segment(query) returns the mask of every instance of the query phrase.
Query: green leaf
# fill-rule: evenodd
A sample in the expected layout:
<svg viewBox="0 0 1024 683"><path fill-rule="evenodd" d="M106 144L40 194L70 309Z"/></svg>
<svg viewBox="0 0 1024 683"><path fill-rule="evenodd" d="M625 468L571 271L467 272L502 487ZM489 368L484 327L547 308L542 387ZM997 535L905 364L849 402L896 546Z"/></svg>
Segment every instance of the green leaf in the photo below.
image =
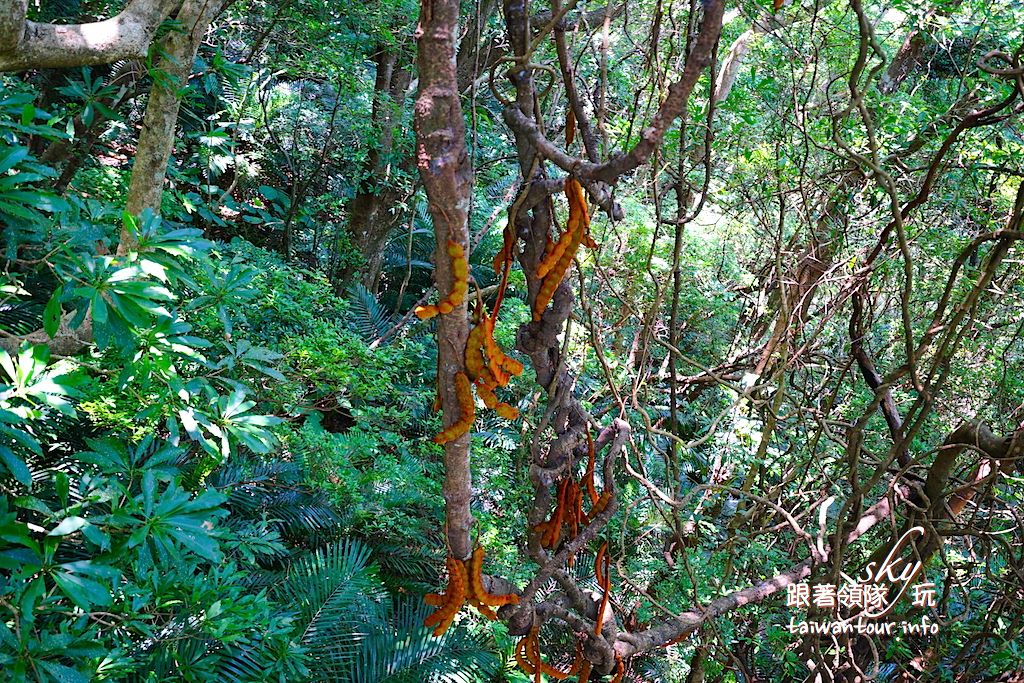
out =
<svg viewBox="0 0 1024 683"><path fill-rule="evenodd" d="M51 536L65 536L77 531L89 523L85 518L77 516L69 516L62 521L46 535Z"/></svg>
<svg viewBox="0 0 1024 683"><path fill-rule="evenodd" d="M89 683L90 677L70 667L46 660L39 659L34 662L50 674L59 683Z"/></svg>
<svg viewBox="0 0 1024 683"><path fill-rule="evenodd" d="M6 153L0 151L0 173L5 173L27 158L29 154L29 148L18 146L8 148Z"/></svg>
<svg viewBox="0 0 1024 683"><path fill-rule="evenodd" d="M43 315L43 326L45 331L50 338L54 337L59 328L62 312L60 301L63 291L63 287L58 287L54 292L45 308Z"/></svg>
<svg viewBox="0 0 1024 683"><path fill-rule="evenodd" d="M0 444L0 460L15 478L20 483L26 486L30 486L32 482L31 473L23 460L17 457L7 446Z"/></svg>
<svg viewBox="0 0 1024 683"><path fill-rule="evenodd" d="M104 606L110 604L112 600L112 592L110 587L95 580L97 578L105 579L109 582L115 580L121 574L117 570L105 565L95 564L89 560L65 563L59 566L58 570L53 573L53 579L62 592L80 607L84 609L89 609L94 605Z"/></svg>

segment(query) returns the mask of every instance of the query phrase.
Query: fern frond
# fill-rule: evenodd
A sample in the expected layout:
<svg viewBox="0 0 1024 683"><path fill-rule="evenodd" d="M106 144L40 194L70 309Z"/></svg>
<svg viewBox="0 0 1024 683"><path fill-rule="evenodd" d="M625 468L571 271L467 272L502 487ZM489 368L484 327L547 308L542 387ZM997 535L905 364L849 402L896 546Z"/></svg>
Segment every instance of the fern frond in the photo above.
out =
<svg viewBox="0 0 1024 683"><path fill-rule="evenodd" d="M391 317L375 296L360 283L354 283L348 290L353 327L365 340L370 341L381 337L393 324Z"/></svg>

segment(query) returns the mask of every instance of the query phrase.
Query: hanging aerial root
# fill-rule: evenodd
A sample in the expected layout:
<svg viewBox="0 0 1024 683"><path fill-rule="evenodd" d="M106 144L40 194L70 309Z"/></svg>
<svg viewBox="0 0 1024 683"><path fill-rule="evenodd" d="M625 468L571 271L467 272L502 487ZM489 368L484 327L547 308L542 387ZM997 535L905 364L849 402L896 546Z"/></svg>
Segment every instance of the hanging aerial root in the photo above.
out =
<svg viewBox="0 0 1024 683"><path fill-rule="evenodd" d="M434 437L435 443L444 444L456 439L470 431L475 417L475 407L470 382L466 374L458 371L455 376L455 388L460 410L460 417L455 423L444 429Z"/></svg>
<svg viewBox="0 0 1024 683"><path fill-rule="evenodd" d="M446 314L450 313L463 302L468 291L468 261L462 245L450 239L447 244L447 253L451 260L451 268L453 276L453 286L450 294L436 305L418 306L413 312L422 320L427 320L439 314Z"/></svg>

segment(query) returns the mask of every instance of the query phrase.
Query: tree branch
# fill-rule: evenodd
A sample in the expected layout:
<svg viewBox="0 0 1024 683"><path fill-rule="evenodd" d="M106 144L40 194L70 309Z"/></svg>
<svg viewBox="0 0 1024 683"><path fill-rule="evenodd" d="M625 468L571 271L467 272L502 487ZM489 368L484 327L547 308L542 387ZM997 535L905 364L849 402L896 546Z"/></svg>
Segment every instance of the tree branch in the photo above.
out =
<svg viewBox="0 0 1024 683"><path fill-rule="evenodd" d="M181 4L181 0L131 0L122 12L111 18L91 23L64 25L26 21L27 0L0 0L0 71L15 71L44 68L62 68L109 63L122 59L136 59L145 57L158 26Z"/></svg>

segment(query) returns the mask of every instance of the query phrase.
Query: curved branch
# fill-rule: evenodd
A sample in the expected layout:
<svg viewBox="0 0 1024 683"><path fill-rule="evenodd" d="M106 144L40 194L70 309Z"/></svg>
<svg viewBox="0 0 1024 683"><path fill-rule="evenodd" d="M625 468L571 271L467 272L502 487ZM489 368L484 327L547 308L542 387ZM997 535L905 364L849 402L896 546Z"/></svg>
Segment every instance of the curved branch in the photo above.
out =
<svg viewBox="0 0 1024 683"><path fill-rule="evenodd" d="M649 159L671 125L685 110L691 93L703 71L710 63L721 32L725 0L708 0L704 5L704 18L700 32L686 61L681 77L669 87L667 96L648 126L641 132L640 139L632 149L603 163L595 163L573 157L547 138L532 119L517 105L509 105L503 112L506 123L527 140L545 157L567 172L573 173L583 180L595 180L613 184L621 176L639 167ZM513 74L513 81L522 76Z"/></svg>
<svg viewBox="0 0 1024 683"><path fill-rule="evenodd" d="M26 21L27 0L4 0L0 13L0 71L17 71L42 68L62 68L109 63L122 59L144 58L154 38L157 27L176 10L183 0L131 0L122 12L112 18L90 23L66 25Z"/></svg>

